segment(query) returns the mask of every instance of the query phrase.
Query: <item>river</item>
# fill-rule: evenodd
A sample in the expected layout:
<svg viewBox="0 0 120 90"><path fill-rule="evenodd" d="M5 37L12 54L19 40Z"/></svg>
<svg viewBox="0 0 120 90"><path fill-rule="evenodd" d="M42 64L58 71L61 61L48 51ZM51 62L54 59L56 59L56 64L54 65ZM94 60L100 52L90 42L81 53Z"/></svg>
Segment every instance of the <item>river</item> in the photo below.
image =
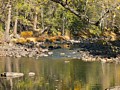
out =
<svg viewBox="0 0 120 90"><path fill-rule="evenodd" d="M120 85L120 66L119 64L111 63L91 62L85 62L81 60L68 58L58 57L60 56L55 55L56 57L51 56L35 59L37 58L12 58L8 57L0 58L0 73L7 72L19 72L24 73L24 77L8 79L2 78L0 78L0 90L104 90L107 88ZM35 74L35 76L31 77L28 76L29 71L30 72L34 72Z"/></svg>

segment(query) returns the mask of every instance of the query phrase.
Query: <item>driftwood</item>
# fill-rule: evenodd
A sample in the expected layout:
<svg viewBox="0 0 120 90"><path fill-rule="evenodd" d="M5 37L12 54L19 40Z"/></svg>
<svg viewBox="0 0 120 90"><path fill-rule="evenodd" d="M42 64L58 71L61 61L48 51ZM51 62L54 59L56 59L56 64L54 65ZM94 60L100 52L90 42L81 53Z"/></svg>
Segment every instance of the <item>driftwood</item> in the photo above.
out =
<svg viewBox="0 0 120 90"><path fill-rule="evenodd" d="M11 72L3 72L5 73L1 73L1 77L3 78L10 77L12 78L25 76L24 75L23 73Z"/></svg>
<svg viewBox="0 0 120 90"><path fill-rule="evenodd" d="M10 78L23 77L25 75L23 73L13 72L3 72L5 73L1 73L1 77L0 78ZM28 76L33 77L31 76L35 76L35 73L34 72L30 72L29 71Z"/></svg>

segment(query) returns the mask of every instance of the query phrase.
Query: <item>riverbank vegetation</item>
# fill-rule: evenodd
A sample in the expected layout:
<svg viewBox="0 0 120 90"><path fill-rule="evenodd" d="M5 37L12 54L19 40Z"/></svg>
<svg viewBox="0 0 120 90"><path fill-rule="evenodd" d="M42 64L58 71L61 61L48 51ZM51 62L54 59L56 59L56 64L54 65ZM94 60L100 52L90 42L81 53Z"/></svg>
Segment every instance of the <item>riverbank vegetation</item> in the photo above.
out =
<svg viewBox="0 0 120 90"><path fill-rule="evenodd" d="M71 0L21 0L0 0L1 4L0 5L0 44L4 43L27 44L27 46L34 44L32 43L41 42L45 42L54 43L59 41L63 43L63 42L67 42L71 40L71 39L76 40L83 41L89 41L89 45L85 43L84 48L89 51L93 53L99 53L103 52L101 50L105 50L106 48L106 52L110 52L110 55L114 54L115 58L118 54L119 56L120 49L119 44L120 30L119 32L120 27L119 22L120 24L120 0L105 0L107 1L101 0L75 0L77 1ZM96 49L97 46L97 45L102 47L99 48L100 50ZM94 49L92 46L96 46ZM91 51L93 50L94 52Z"/></svg>

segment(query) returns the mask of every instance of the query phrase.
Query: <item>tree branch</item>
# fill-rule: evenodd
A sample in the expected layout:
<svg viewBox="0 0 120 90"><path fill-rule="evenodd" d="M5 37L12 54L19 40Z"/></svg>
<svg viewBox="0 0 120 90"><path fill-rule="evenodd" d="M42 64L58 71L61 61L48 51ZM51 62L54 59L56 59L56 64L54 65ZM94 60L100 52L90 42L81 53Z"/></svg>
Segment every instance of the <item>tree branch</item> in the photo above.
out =
<svg viewBox="0 0 120 90"><path fill-rule="evenodd" d="M105 12L98 20L95 24L97 25L101 23L100 22L106 15L107 14L109 13L119 6L120 6L120 3L117 4L113 7L110 8L105 11Z"/></svg>
<svg viewBox="0 0 120 90"><path fill-rule="evenodd" d="M66 9L70 11L70 12L74 14L78 17L81 18L81 15L78 13L80 12L78 12L72 8L68 6L68 4L63 2L62 0L50 0L61 5Z"/></svg>
<svg viewBox="0 0 120 90"><path fill-rule="evenodd" d="M101 21L101 19L103 19L106 15L107 14L111 11L118 7L119 5L120 7L120 3L117 4L113 7L110 8L106 10L104 14L96 21L90 21L88 17L86 16L85 15L85 19L88 20L89 24L97 26L99 26L99 25ZM75 15L81 19L82 18L82 14L81 16L80 13L72 8L73 7L69 7L67 3L66 3L61 0L50 0L52 1L59 4L64 7L64 8L68 10Z"/></svg>

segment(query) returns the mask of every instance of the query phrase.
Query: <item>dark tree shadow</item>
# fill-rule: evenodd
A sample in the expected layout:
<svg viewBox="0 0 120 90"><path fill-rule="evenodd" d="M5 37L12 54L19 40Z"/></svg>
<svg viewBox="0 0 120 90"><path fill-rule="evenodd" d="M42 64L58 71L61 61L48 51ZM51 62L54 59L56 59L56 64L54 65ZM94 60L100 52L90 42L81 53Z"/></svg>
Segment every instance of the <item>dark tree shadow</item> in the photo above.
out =
<svg viewBox="0 0 120 90"><path fill-rule="evenodd" d="M74 42L73 47L77 47L75 46L79 47L82 51L88 51L91 55L96 56L106 57L109 58L113 57L116 58L120 53L120 40L105 42L106 41L102 42L98 40L97 40L93 42L91 41L87 41L81 42L78 44L79 43L75 43Z"/></svg>

